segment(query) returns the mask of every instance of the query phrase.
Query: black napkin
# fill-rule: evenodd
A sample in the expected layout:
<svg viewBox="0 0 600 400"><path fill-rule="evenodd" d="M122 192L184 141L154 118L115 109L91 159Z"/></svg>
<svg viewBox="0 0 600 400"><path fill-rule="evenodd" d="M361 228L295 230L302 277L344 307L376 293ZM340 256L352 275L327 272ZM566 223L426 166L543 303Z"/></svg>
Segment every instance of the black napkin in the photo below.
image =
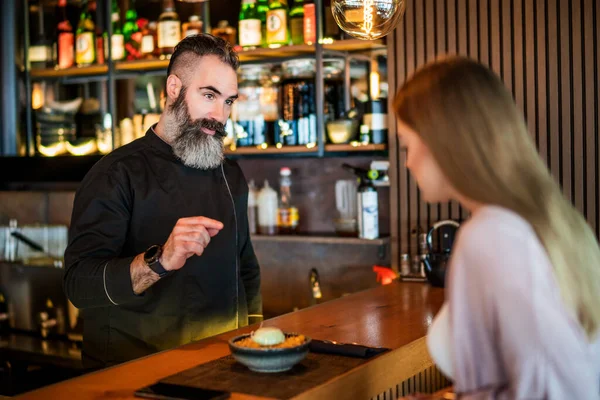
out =
<svg viewBox="0 0 600 400"><path fill-rule="evenodd" d="M365 346L356 344L342 343L312 339L309 348L311 352L318 353L333 354L351 357L365 358L369 358L388 351L391 349L385 348L378 348Z"/></svg>

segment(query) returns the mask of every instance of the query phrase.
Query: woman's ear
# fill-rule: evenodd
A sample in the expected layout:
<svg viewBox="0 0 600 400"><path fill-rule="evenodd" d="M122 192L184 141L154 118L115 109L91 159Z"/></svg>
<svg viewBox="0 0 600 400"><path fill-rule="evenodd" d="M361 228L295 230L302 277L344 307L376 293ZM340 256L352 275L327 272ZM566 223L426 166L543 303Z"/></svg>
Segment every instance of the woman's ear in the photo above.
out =
<svg viewBox="0 0 600 400"><path fill-rule="evenodd" d="M167 79L166 88L166 92L167 98L171 99L171 102L175 101L178 97L181 90L182 84L181 79L172 73Z"/></svg>

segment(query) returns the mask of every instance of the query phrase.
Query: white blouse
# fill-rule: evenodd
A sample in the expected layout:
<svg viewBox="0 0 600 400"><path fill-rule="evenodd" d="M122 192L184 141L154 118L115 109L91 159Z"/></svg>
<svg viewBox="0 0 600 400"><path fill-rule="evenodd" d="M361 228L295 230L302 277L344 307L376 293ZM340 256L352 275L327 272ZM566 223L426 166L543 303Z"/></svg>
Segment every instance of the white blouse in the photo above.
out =
<svg viewBox="0 0 600 400"><path fill-rule="evenodd" d="M453 251L446 283L446 302L432 323L427 340L429 352L443 373L452 378L455 390L462 399L591 399L600 400L600 334L591 343L573 312L565 306L551 263L544 248L529 223L512 211L494 206L485 206L475 212L470 220L461 226Z"/></svg>

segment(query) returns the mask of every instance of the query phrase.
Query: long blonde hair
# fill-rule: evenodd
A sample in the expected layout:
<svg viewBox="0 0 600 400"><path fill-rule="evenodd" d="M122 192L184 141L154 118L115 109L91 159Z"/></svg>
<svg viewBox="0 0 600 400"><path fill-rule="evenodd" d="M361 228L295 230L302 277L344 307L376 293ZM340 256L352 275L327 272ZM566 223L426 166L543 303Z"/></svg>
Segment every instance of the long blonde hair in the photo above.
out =
<svg viewBox="0 0 600 400"><path fill-rule="evenodd" d="M500 79L491 70L467 58L451 57L430 64L419 70L398 92L394 101L394 110L400 119L418 133L453 186L460 194L476 202L501 206L516 212L532 226L549 256L564 301L573 311L590 339L594 337L600 326L600 250L594 234L582 216L564 196L541 159L528 133L523 116Z"/></svg>

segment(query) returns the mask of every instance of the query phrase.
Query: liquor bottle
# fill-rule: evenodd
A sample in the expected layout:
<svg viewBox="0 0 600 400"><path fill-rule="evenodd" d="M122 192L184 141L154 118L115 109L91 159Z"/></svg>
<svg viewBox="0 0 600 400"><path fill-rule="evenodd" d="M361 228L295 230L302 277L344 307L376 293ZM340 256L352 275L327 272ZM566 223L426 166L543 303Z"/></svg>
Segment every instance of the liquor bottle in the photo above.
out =
<svg viewBox="0 0 600 400"><path fill-rule="evenodd" d="M161 59L170 59L175 47L180 40L181 28L179 17L175 10L174 1L172 0L163 0L163 12L160 14L158 22L158 47L161 55Z"/></svg>
<svg viewBox="0 0 600 400"><path fill-rule="evenodd" d="M89 2L88 6L82 10L80 17L76 34L76 63L79 67L93 64L96 60L96 48L95 25L89 13Z"/></svg>
<svg viewBox="0 0 600 400"><path fill-rule="evenodd" d="M262 40L262 33L261 22L256 1L257 0L242 0L242 3L239 18L239 44L245 49L253 49L261 46Z"/></svg>
<svg viewBox="0 0 600 400"><path fill-rule="evenodd" d="M146 19L142 19L140 25L141 30L142 34L142 38L140 51L141 51L142 58L149 59L154 58L156 35L156 22L150 22Z"/></svg>
<svg viewBox="0 0 600 400"><path fill-rule="evenodd" d="M111 21L112 23L112 33L111 44L112 60L121 60L125 57L124 36L121 27L120 14L120 10L118 5L117 0L113 0L112 3Z"/></svg>
<svg viewBox="0 0 600 400"><path fill-rule="evenodd" d="M271 48L275 48L287 45L289 41L288 28L288 8L286 0L270 0L266 26L267 36L267 45Z"/></svg>
<svg viewBox="0 0 600 400"><path fill-rule="evenodd" d="M290 24L290 30L291 40L292 44L297 45L303 44L304 40L304 8L301 0L295 0L294 5L289 14Z"/></svg>
<svg viewBox="0 0 600 400"><path fill-rule="evenodd" d="M31 39L30 45L28 53L29 62L32 68L46 68L51 66L53 54L52 51L52 40L46 37L45 33L46 29L46 15L43 4L40 0L31 4L30 9L31 18L32 22Z"/></svg>
<svg viewBox="0 0 600 400"><path fill-rule="evenodd" d="M236 30L234 27L230 26L228 20L222 20L218 23L217 27L212 29L212 35L219 37L230 43L233 47L236 45Z"/></svg>
<svg viewBox="0 0 600 400"><path fill-rule="evenodd" d="M304 14L303 25L303 33L304 43L308 45L312 45L316 43L317 39L316 24L316 10L314 0L305 0L303 7Z"/></svg>
<svg viewBox="0 0 600 400"><path fill-rule="evenodd" d="M182 38L202 33L202 28L203 24L198 15L190 15L188 22L182 24Z"/></svg>
<svg viewBox="0 0 600 400"><path fill-rule="evenodd" d="M281 234L286 234L295 233L298 227L299 217L298 209L294 207L291 198L291 170L284 166L280 171L280 189L278 205L277 220L277 231Z"/></svg>
<svg viewBox="0 0 600 400"><path fill-rule="evenodd" d="M73 28L67 17L66 10L67 0L59 0L57 14L59 21L57 25L57 64L58 68L63 69L68 68L73 66L75 59L74 48L75 44L75 40Z"/></svg>
<svg viewBox="0 0 600 400"><path fill-rule="evenodd" d="M268 0L258 0L257 5L257 9L259 18L261 22L261 47L267 47L267 42L266 26L267 14L269 9Z"/></svg>
<svg viewBox="0 0 600 400"><path fill-rule="evenodd" d="M129 9L127 10L123 30L125 53L126 60L135 60L141 58L141 48L142 34L137 23L137 12L135 6L135 1L131 0Z"/></svg>

